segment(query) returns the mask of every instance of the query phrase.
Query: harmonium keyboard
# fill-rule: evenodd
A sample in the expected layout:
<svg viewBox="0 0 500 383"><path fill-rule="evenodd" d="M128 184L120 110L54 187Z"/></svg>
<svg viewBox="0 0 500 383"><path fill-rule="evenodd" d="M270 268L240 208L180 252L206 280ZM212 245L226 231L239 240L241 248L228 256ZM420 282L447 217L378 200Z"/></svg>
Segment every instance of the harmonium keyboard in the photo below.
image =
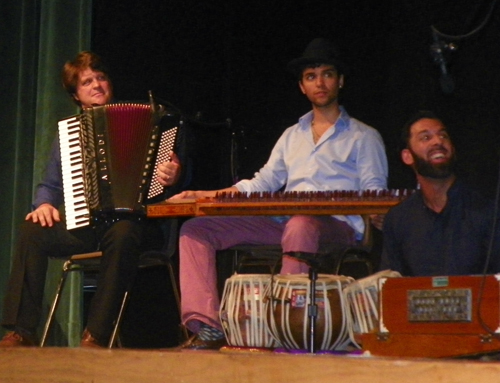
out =
<svg viewBox="0 0 500 383"><path fill-rule="evenodd" d="M461 357L500 352L500 275L448 276L387 278L379 281L379 317L377 329L361 335L362 348L373 355L382 356L411 357Z"/></svg>
<svg viewBox="0 0 500 383"><path fill-rule="evenodd" d="M347 191L297 192L257 192L253 193L229 192L218 193L215 197L195 200L191 199L169 200L147 206L147 216L153 218L189 216L244 215L350 215L383 214L409 196L412 190L393 190Z"/></svg>

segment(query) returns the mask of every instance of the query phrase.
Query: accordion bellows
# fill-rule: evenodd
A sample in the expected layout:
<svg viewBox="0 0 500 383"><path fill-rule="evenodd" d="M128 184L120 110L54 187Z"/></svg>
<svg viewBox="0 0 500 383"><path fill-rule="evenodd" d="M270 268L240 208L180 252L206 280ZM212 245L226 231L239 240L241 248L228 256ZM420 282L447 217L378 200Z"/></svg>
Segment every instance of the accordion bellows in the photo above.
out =
<svg viewBox="0 0 500 383"><path fill-rule="evenodd" d="M59 133L67 230L88 225L102 217L108 217L118 213L144 214L145 209L144 204L146 199L155 197L163 192L163 188L156 179L156 171L158 164L170 160L169 155L174 146L178 126L160 132L159 126L160 116L157 110L150 104L128 103L118 103L84 109L82 114L59 121Z"/></svg>

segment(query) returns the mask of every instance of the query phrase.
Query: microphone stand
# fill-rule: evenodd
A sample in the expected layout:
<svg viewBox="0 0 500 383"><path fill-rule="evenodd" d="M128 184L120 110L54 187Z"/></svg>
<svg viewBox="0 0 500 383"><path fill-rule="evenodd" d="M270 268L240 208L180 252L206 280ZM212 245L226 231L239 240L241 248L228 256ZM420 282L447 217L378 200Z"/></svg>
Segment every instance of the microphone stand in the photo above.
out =
<svg viewBox="0 0 500 383"><path fill-rule="evenodd" d="M309 271L310 293L310 302L308 307L309 327L309 337L310 335L309 344L309 353L315 353L316 351L315 343L316 323L318 312L318 308L316 302L316 290L317 272L316 268L310 265Z"/></svg>
<svg viewBox="0 0 500 383"><path fill-rule="evenodd" d="M297 252L288 252L284 254L305 262L309 267L309 280L310 290L308 310L309 326L309 338L308 351L313 354L316 353L315 335L316 333L316 324L318 313L318 307L316 303L316 285L320 263L320 260L317 253Z"/></svg>

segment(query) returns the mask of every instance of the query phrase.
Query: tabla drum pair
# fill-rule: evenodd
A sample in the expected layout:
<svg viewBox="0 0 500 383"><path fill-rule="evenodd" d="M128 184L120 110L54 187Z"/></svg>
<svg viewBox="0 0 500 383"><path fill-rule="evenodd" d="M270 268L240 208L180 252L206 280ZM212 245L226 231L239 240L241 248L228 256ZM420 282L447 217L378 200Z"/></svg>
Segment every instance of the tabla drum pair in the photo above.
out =
<svg viewBox="0 0 500 383"><path fill-rule="evenodd" d="M283 347L289 350L308 350L310 327L308 307L310 303L310 281L306 274L270 276L266 275L236 274L226 281L221 304L220 317L229 346L269 348ZM315 334L316 349L321 350L341 349L349 340L350 317L347 313L345 297L342 291L345 286L352 283L353 279L349 277L322 274L318 276L316 283L315 302L318 308L316 319Z"/></svg>

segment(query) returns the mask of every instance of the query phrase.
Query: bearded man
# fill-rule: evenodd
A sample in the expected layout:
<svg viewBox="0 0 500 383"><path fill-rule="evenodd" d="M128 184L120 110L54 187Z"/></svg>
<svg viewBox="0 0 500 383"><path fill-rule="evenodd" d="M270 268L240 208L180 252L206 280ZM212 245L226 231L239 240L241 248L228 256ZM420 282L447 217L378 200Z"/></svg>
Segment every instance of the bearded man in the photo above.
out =
<svg viewBox="0 0 500 383"><path fill-rule="evenodd" d="M402 139L406 146L401 153L402 161L414 170L419 186L418 191L405 201L391 209L385 217L383 225L384 246L380 268L398 271L404 276L470 275L484 272L493 273L500 271L498 230L493 234L494 211L492 202L457 179L454 171L456 163L455 149L445 125L435 114L429 111L420 111L403 126Z"/></svg>

